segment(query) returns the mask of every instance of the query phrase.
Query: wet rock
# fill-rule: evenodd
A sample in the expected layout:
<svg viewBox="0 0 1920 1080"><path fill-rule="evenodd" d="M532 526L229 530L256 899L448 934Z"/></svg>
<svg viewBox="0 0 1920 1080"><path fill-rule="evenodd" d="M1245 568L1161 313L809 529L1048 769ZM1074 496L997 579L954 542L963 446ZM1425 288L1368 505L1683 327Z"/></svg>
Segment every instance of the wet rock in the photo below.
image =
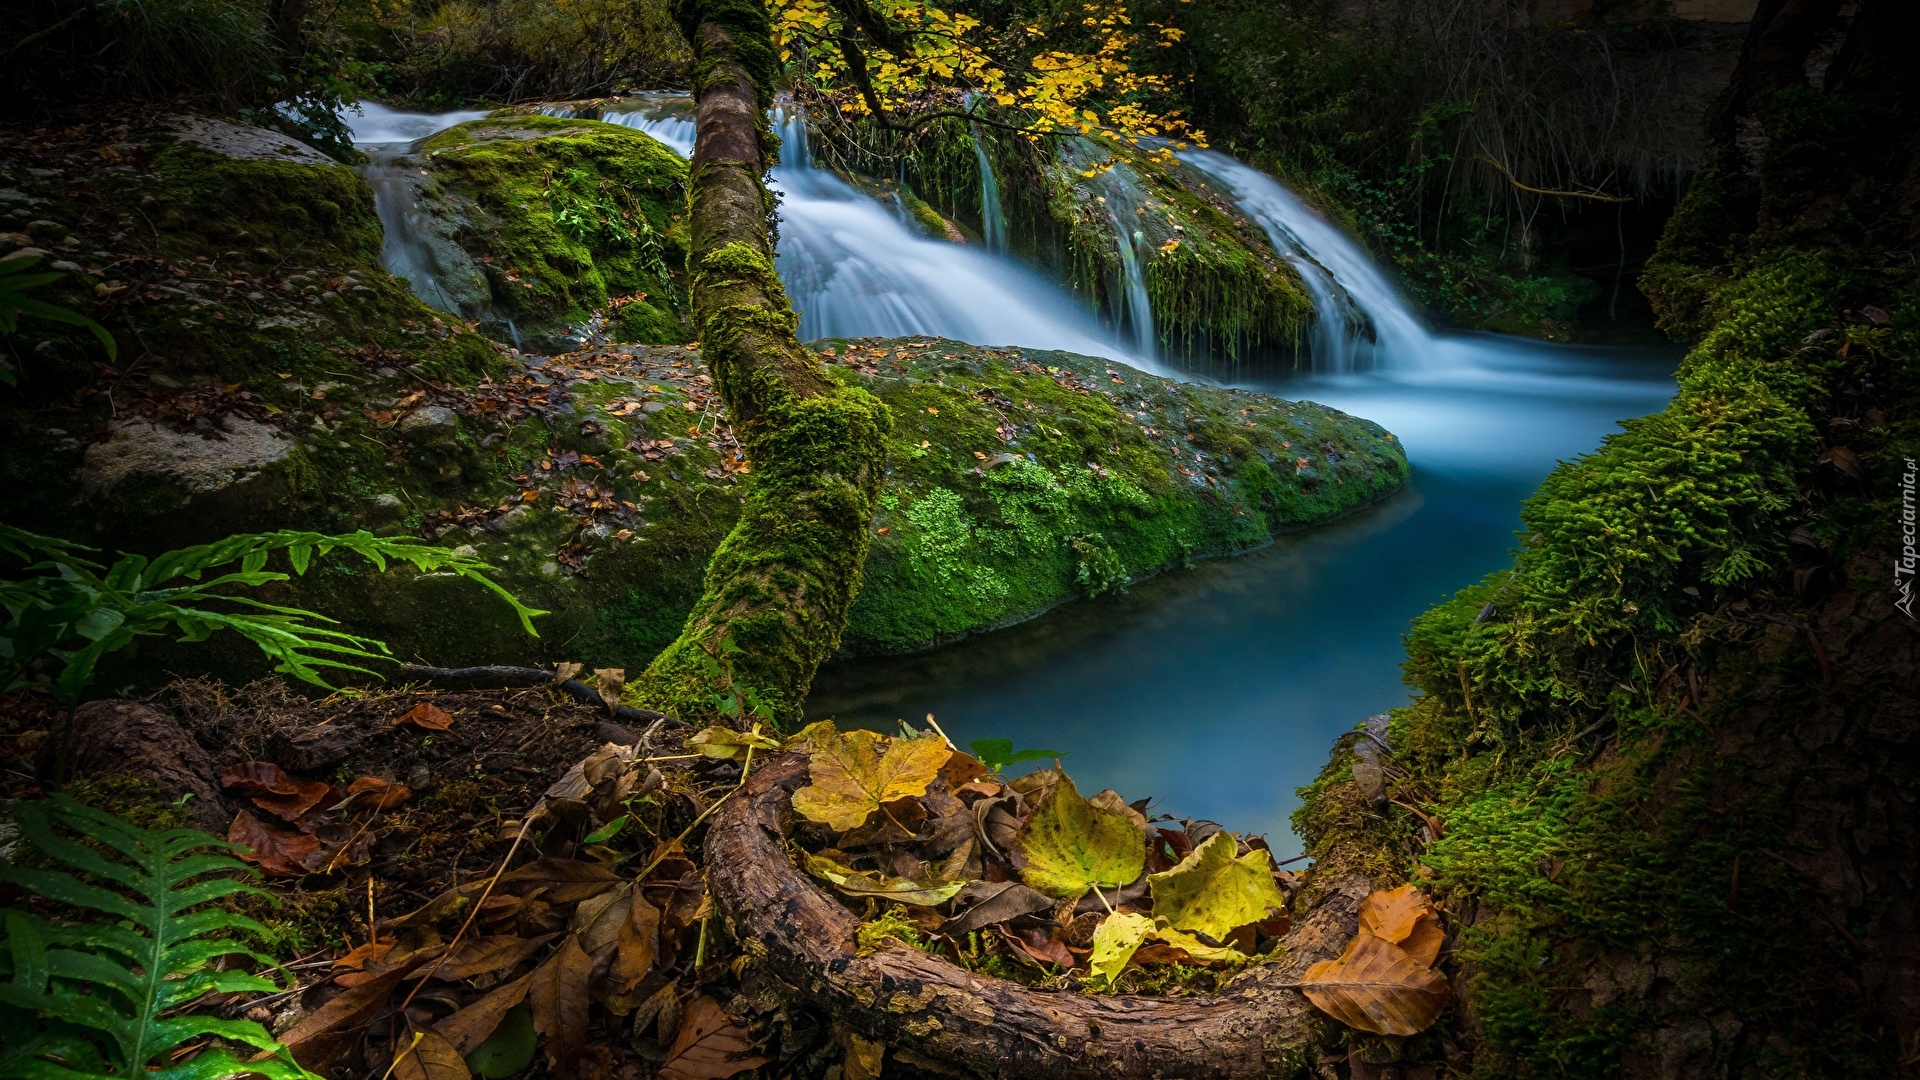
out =
<svg viewBox="0 0 1920 1080"><path fill-rule="evenodd" d="M460 418L452 409L441 406L425 406L415 410L399 423L399 432L414 445L441 448L449 446L456 440L460 429Z"/></svg>

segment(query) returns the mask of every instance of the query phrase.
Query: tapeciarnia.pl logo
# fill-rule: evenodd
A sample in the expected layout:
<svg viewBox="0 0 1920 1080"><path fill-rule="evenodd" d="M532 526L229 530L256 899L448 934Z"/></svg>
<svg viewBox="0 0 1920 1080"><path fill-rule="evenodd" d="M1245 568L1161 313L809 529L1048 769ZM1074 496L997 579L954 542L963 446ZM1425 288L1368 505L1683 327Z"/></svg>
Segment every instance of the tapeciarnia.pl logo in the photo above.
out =
<svg viewBox="0 0 1920 1080"><path fill-rule="evenodd" d="M1896 607L1911 619L1916 619L1914 608L1914 581L1920 554L1917 550L1916 499L1916 474L1920 472L1915 460L1911 458L1905 460L1905 470L1901 479L1902 502L1900 520L1902 550L1894 565L1896 593Z"/></svg>

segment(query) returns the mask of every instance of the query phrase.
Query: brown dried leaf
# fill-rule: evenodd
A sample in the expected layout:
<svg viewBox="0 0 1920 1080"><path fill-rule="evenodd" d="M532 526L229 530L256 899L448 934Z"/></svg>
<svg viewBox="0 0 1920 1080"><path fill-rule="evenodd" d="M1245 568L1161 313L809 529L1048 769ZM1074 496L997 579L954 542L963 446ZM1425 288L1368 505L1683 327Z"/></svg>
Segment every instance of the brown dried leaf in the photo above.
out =
<svg viewBox="0 0 1920 1080"><path fill-rule="evenodd" d="M390 940L370 942L356 947L332 963L332 970L357 970L372 962L380 960L393 950L395 943Z"/></svg>
<svg viewBox="0 0 1920 1080"><path fill-rule="evenodd" d="M547 1051L558 1076L571 1076L584 1049L587 1036L590 980L594 966L592 958L583 950L575 936L569 935L558 950L532 974L527 997L532 1010L535 1029L547 1038Z"/></svg>
<svg viewBox="0 0 1920 1080"><path fill-rule="evenodd" d="M1438 919L1438 913L1424 894L1409 883L1390 891L1374 891L1362 904L1359 914L1360 931L1399 946L1418 962L1430 966L1436 961L1445 936Z"/></svg>
<svg viewBox="0 0 1920 1080"><path fill-rule="evenodd" d="M765 1063L767 1059L752 1055L752 1046L745 1028L735 1021L711 998L703 996L687 1006L678 1033L658 1074L664 1080L724 1080Z"/></svg>
<svg viewBox="0 0 1920 1080"><path fill-rule="evenodd" d="M395 808L407 802L411 796L411 789L405 785L372 776L361 776L352 781L346 790L346 803L376 810L386 810Z"/></svg>
<svg viewBox="0 0 1920 1080"><path fill-rule="evenodd" d="M396 1059L391 1074L393 1080L469 1080L471 1074L462 1056L454 1046L433 1030L417 1032L418 1039Z"/></svg>
<svg viewBox="0 0 1920 1080"><path fill-rule="evenodd" d="M616 954L608 975L621 994L630 993L652 967L658 954L661 913L636 889L632 892L627 919L621 925L616 944Z"/></svg>
<svg viewBox="0 0 1920 1080"><path fill-rule="evenodd" d="M498 987L472 1004L439 1021L434 1029L462 1054L469 1054L492 1034L508 1011L521 1003L528 995L533 976L529 975Z"/></svg>
<svg viewBox="0 0 1920 1080"><path fill-rule="evenodd" d="M442 980L455 981L490 972L508 970L533 955L556 935L551 934L529 939L513 935L490 936L463 940L439 967L434 977Z"/></svg>
<svg viewBox="0 0 1920 1080"><path fill-rule="evenodd" d="M445 731L453 724L453 717L438 707L428 702L422 702L401 716L391 721L391 725L396 727L410 724L430 731Z"/></svg>
<svg viewBox="0 0 1920 1080"><path fill-rule="evenodd" d="M221 773L220 782L223 789L242 789L255 804L289 822L295 821L304 813L326 801L332 793L332 787L323 781L304 781L289 776L275 764L268 762L250 761L230 766Z"/></svg>
<svg viewBox="0 0 1920 1080"><path fill-rule="evenodd" d="M618 887L622 879L600 864L572 859L540 858L500 877L497 888L513 895L536 896L555 904L577 903Z"/></svg>
<svg viewBox="0 0 1920 1080"><path fill-rule="evenodd" d="M386 1007L392 991L415 967L438 954L438 949L418 951L402 965L373 977L343 992L312 1012L281 1036L281 1042L289 1048L298 1062L311 1069L319 1068L344 1052L360 1037L358 1029Z"/></svg>
<svg viewBox="0 0 1920 1080"><path fill-rule="evenodd" d="M237 853L240 858L259 867L269 877L300 877L308 873L304 862L320 851L320 841L311 835L269 828L244 809L237 812L229 828L227 840L244 848Z"/></svg>
<svg viewBox="0 0 1920 1080"><path fill-rule="evenodd" d="M1382 1035L1409 1036L1424 1030L1437 1019L1449 998L1446 979L1393 944L1365 932L1356 936L1339 959L1316 962L1302 976L1302 992L1315 1006L1350 1027Z"/></svg>

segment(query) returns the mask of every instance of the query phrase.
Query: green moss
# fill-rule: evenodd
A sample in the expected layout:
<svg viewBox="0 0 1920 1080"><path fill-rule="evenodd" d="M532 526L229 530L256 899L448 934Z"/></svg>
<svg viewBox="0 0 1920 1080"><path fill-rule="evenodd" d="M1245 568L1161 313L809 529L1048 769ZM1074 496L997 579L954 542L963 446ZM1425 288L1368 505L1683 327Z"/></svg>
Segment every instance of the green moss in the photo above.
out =
<svg viewBox="0 0 1920 1080"><path fill-rule="evenodd" d="M1407 475L1404 457L1392 437L1369 423L1324 408L1252 394L1173 383L1120 365L1065 354L979 349L942 342L919 348L864 342L835 342L835 377L850 378L848 364L897 417L890 448L893 475L883 490L864 589L851 614L844 648L853 653L907 650L1026 618L1073 597L1103 593L1206 554L1242 550L1266 542L1274 532L1326 519L1392 491Z"/></svg>
<svg viewBox="0 0 1920 1080"><path fill-rule="evenodd" d="M500 114L443 131L422 144L420 153L463 224L458 237L462 247L477 258L491 289L494 317L514 320L520 333L544 333L582 321L613 298L645 296L643 303L626 305L616 317L623 340L675 343L690 336L678 317L685 312L685 163L660 143L638 130L597 121L521 114Z"/></svg>

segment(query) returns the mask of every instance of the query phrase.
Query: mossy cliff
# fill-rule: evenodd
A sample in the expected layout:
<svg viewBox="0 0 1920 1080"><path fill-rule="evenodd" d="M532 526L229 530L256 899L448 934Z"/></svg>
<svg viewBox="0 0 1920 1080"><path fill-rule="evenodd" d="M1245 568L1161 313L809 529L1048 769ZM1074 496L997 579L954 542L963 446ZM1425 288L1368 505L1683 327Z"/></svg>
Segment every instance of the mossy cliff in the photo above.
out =
<svg viewBox="0 0 1920 1080"><path fill-rule="evenodd" d="M983 190L982 166L992 169L1001 198L999 227L1011 253L1047 271L1090 300L1119 325L1129 325L1125 262L1134 261L1145 285L1154 321L1157 351L1186 359L1266 353L1291 358L1313 313L1298 274L1205 178L1161 154L1104 137L1054 136L1031 140L952 120L936 122L909 144L896 135L830 118L819 123L816 143L819 159L865 187L876 183L898 199L924 233L937 239L962 233L966 242L981 243L989 230Z"/></svg>
<svg viewBox="0 0 1920 1080"><path fill-rule="evenodd" d="M1914 807L1920 800L1920 637L1910 611L1912 495L1920 449L1920 290L1912 267L1915 80L1895 48L1872 77L1814 91L1788 63L1789 86L1749 100L1737 154L1695 182L1645 283L1670 326L1701 328L1666 411L1628 423L1595 453L1561 465L1527 504L1515 565L1419 617L1408 639L1407 679L1419 693L1383 731L1390 758L1368 737L1345 740L1296 819L1313 852L1365 837L1367 870L1383 879L1418 879L1443 901L1455 926L1464 1007L1433 1034L1399 1049L1412 1060L1448 1058L1477 1076L1897 1076L1910 1069L1920 1009L1911 975L1919 951L1912 873L1920 854ZM1889 4L1876 12L1906 29L1878 28L1859 59L1913 31L1912 10Z"/></svg>

